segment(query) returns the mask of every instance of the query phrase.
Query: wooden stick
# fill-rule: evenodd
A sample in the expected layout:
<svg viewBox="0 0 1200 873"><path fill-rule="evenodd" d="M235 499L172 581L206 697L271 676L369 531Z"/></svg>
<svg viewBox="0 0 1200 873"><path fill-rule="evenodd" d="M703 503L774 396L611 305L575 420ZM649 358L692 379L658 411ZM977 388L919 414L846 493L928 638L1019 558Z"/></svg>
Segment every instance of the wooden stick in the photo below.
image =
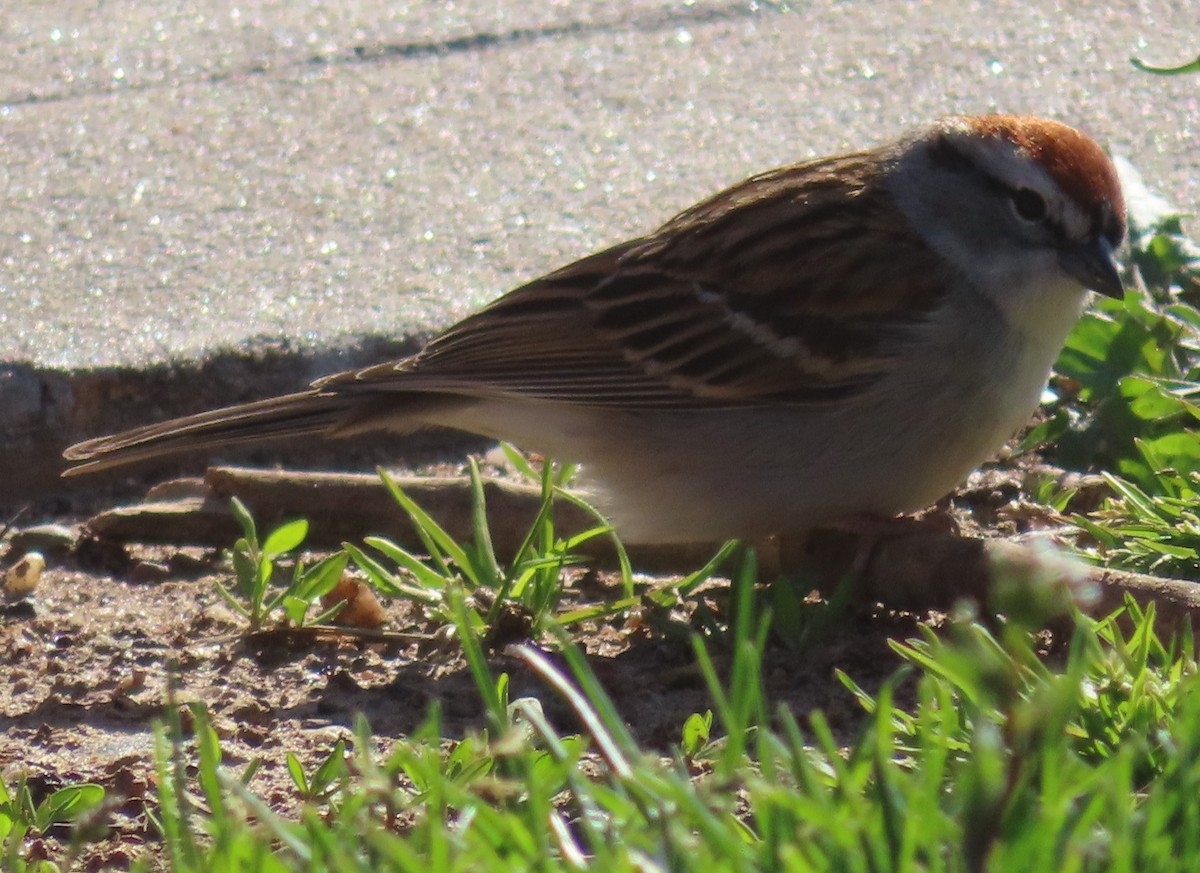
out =
<svg viewBox="0 0 1200 873"><path fill-rule="evenodd" d="M847 531L830 530L772 541L773 563L780 572L809 574L825 588L849 576L857 577L863 599L899 608L947 609L964 597L992 609L1004 607L998 595L1006 579L1040 578L1044 583L1063 585L1076 594L1091 615L1104 615L1120 605L1127 593L1143 605L1154 600L1165 625L1175 626L1200 613L1200 584L1084 565L1020 543L922 532L870 538ZM229 497L236 496L248 505L264 531L285 518L304 517L310 520L310 546L323 549L370 534L383 535L412 550L423 548L410 521L374 475L290 472L211 467L199 492L198 483L170 485L167 492L183 496L110 510L92 518L88 525L94 534L120 541L229 545L241 534L229 511ZM502 480L484 479L484 490L494 547L502 560L516 552L540 506L539 489ZM399 485L459 542L473 538L470 484L467 478L397 477ZM636 569L666 575L680 575L700 567L716 551L715 543L690 546L632 546L628 552ZM597 520L574 505L561 501L556 505L556 528L563 537L596 526ZM613 566L612 539L597 537L579 550L605 566Z"/></svg>
<svg viewBox="0 0 1200 873"><path fill-rule="evenodd" d="M229 498L236 496L249 508L262 532L286 519L302 517L310 521L309 547L334 548L367 535L382 535L411 550L424 548L411 521L375 475L264 470L229 467L209 468L201 486L196 480L180 480L155 487L149 502L108 510L92 518L88 524L93 534L118 541L228 546L241 534L229 510ZM503 560L515 555L540 508L542 495L537 487L485 477L483 484L490 533L497 556ZM474 538L470 480L466 477L403 477L394 478L404 491L457 541L468 542ZM717 547L702 543L695 546L630 547L629 553L642 571L669 574L702 566L714 553ZM578 506L559 499L555 506L556 531L563 538L597 527L602 522ZM604 566L615 566L616 554L611 536L599 535L578 549Z"/></svg>
<svg viewBox="0 0 1200 873"><path fill-rule="evenodd" d="M1200 583L1087 565L1056 550L1052 543L970 538L939 533L910 533L868 541L863 537L845 531L823 530L804 540L781 540L778 564L786 570L806 569L820 579L839 580L855 576L863 598L903 610L951 609L958 600L971 600L992 611L1008 611L1020 597L1071 597L1089 616L1101 617L1122 606L1127 594L1143 607L1155 601L1162 628L1171 631L1193 618L1200 619Z"/></svg>

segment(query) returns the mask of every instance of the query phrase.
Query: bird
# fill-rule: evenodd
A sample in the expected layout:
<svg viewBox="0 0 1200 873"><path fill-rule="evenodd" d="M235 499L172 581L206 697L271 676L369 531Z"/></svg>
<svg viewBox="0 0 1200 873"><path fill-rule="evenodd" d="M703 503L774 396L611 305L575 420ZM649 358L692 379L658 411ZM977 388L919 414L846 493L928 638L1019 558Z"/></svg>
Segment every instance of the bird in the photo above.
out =
<svg viewBox="0 0 1200 873"><path fill-rule="evenodd" d="M1092 138L1063 122L1027 115L949 116L884 144L764 171L701 201L645 235L592 254L511 291L445 330L413 356L324 377L303 391L183 417L79 443L65 450L71 476L174 453L300 435L343 438L378 430L406 433L433 426L467 431L581 465L582 486L627 542L668 544L769 537L855 517L885 518L925 508L948 493L1030 421L1056 358L1092 291L1119 299L1124 291L1114 254L1126 232L1121 186L1110 158Z"/></svg>

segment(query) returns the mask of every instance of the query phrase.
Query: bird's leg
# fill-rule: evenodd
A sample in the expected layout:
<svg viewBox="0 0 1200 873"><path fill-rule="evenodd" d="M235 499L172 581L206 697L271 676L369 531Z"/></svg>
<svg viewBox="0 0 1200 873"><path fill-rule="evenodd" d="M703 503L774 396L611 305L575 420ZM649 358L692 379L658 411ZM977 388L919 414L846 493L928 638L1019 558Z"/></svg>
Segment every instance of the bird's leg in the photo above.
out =
<svg viewBox="0 0 1200 873"><path fill-rule="evenodd" d="M949 511L949 502L945 501L916 515L889 517L865 514L833 520L821 526L773 538L771 555L776 573L795 575L799 573L811 574L820 580L823 589L842 584L856 584L856 580L865 580L869 588L878 588L880 580L875 577L886 573L886 568L872 567L882 544L892 540L913 537L957 537L960 533L958 522Z"/></svg>

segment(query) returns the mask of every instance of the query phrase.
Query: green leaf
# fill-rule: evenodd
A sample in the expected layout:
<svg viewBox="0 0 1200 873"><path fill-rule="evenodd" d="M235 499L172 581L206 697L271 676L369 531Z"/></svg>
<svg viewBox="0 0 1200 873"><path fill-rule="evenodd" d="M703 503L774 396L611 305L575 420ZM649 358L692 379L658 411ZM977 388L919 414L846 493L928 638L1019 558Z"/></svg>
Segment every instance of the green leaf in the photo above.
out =
<svg viewBox="0 0 1200 873"><path fill-rule="evenodd" d="M338 780L345 776L347 772L345 759L346 755L346 745L344 740L339 739L330 753L313 774L311 782L313 794L318 796L323 794Z"/></svg>
<svg viewBox="0 0 1200 873"><path fill-rule="evenodd" d="M282 525L274 530L268 537L262 548L263 555L267 558L273 558L291 551L301 545L307 536L309 527L307 519L298 519Z"/></svg>
<svg viewBox="0 0 1200 873"><path fill-rule="evenodd" d="M709 742L713 716L712 710L707 710L704 714L694 713L685 720L682 730L682 738L681 747L685 755L690 758L694 758L704 747Z"/></svg>
<svg viewBox="0 0 1200 873"><path fill-rule="evenodd" d="M253 777L261 767L263 763L263 758L256 756L249 761L238 778L243 785L248 785Z"/></svg>
<svg viewBox="0 0 1200 873"><path fill-rule="evenodd" d="M1162 542L1146 542L1144 545L1149 549L1166 555L1180 559L1195 559L1198 555L1197 549L1183 546L1178 546Z"/></svg>
<svg viewBox="0 0 1200 873"><path fill-rule="evenodd" d="M218 769L222 761L223 755L218 736L211 724L207 709L201 702L188 705L193 717L195 742L199 753L200 765L197 777L213 816L220 818L224 813L224 794L221 788Z"/></svg>
<svg viewBox="0 0 1200 873"><path fill-rule="evenodd" d="M328 608L318 612L312 616L313 617L305 622L309 625L318 625L327 624L333 621L349 604L346 600L339 600Z"/></svg>
<svg viewBox="0 0 1200 873"><path fill-rule="evenodd" d="M231 502L232 512L242 530L246 542L256 549L258 543L255 523L248 509L237 497L232 497Z"/></svg>
<svg viewBox="0 0 1200 873"><path fill-rule="evenodd" d="M214 580L213 583L219 594L231 608L248 620L250 617L250 613L240 600L219 580Z"/></svg>
<svg viewBox="0 0 1200 873"><path fill-rule="evenodd" d="M501 574L495 554L488 522L483 482L476 460L472 456L469 460L469 468L472 502L472 525L478 569L484 583L490 587L497 587L501 580Z"/></svg>
<svg viewBox="0 0 1200 873"><path fill-rule="evenodd" d="M1170 468L1180 475L1186 475L1194 471L1200 471L1200 434L1189 430L1178 430L1164 435L1140 439L1136 441L1146 454L1156 459L1154 466L1156 472Z"/></svg>
<svg viewBox="0 0 1200 873"><path fill-rule="evenodd" d="M1104 526L1098 524L1085 516L1076 514L1071 517L1072 523L1082 528L1103 546L1110 549L1119 545L1120 540L1116 532Z"/></svg>
<svg viewBox="0 0 1200 873"><path fill-rule="evenodd" d="M1018 451L1022 453L1027 453L1048 443L1056 442L1066 433L1069 428L1071 421L1070 415L1066 409L1058 408L1047 418L1036 425L1027 432L1021 441Z"/></svg>
<svg viewBox="0 0 1200 873"><path fill-rule="evenodd" d="M247 593L251 590L258 576L257 561L245 546L245 542L240 540L230 553L230 559L236 575L239 587Z"/></svg>
<svg viewBox="0 0 1200 873"><path fill-rule="evenodd" d="M285 594L281 601L281 605L288 620L293 624L297 626L304 626L304 618L310 608L312 601L304 599L293 594Z"/></svg>
<svg viewBox="0 0 1200 873"><path fill-rule="evenodd" d="M343 550L325 558L301 572L293 585L293 595L310 603L333 590L342 577L349 561L349 554Z"/></svg>
<svg viewBox="0 0 1200 873"><path fill-rule="evenodd" d="M450 581L422 564L416 557L387 540L377 537L368 537L363 541L391 558L414 575L424 588L404 584L377 560L352 544L343 542L343 547L372 583L381 591L392 596L403 596L431 605L441 602L441 593Z"/></svg>
<svg viewBox="0 0 1200 873"><path fill-rule="evenodd" d="M452 586L446 590L451 614L464 655L478 691L485 704L485 709L494 728L500 731L507 727L506 703L501 687L493 677L487 663L480 637L479 616L467 607L462 586Z"/></svg>
<svg viewBox="0 0 1200 873"><path fill-rule="evenodd" d="M1170 76L1194 73L1200 73L1200 57L1175 67L1163 67L1150 65L1133 56L1130 61L1133 66L1140 71L1153 74Z"/></svg>
<svg viewBox="0 0 1200 873"><path fill-rule="evenodd" d="M388 472L380 468L378 472L389 492L405 511L413 522L420 537L429 550L431 559L441 562L443 555L456 565L476 587L483 583L474 564L469 558L465 551L446 530L408 496Z"/></svg>
<svg viewBox="0 0 1200 873"><path fill-rule="evenodd" d="M301 764L296 756L289 751L286 756L286 766L291 777L300 794L306 797L310 796L309 785L308 781Z"/></svg>
<svg viewBox="0 0 1200 873"><path fill-rule="evenodd" d="M539 481L540 477L523 453L507 442L502 442L500 446L503 453L511 466L524 477L531 481L535 482Z"/></svg>
<svg viewBox="0 0 1200 873"><path fill-rule="evenodd" d="M712 578L739 546L739 540L727 540L717 551L702 567L686 576L679 582L677 589L682 596L689 596L698 587L706 581Z"/></svg>
<svg viewBox="0 0 1200 873"><path fill-rule="evenodd" d="M53 792L37 809L34 826L43 833L51 824L73 821L85 812L99 805L105 797L105 791L102 786L90 783L84 783L66 787Z"/></svg>
<svg viewBox="0 0 1200 873"><path fill-rule="evenodd" d="M266 594L267 589L272 578L274 570L274 566L270 558L264 555L258 562L253 584L250 593L251 599L256 608L261 606Z"/></svg>
<svg viewBox="0 0 1200 873"><path fill-rule="evenodd" d="M1139 418L1148 421L1160 420L1173 416L1178 416L1187 412L1185 405L1181 399L1169 393L1156 382L1145 376L1136 375L1122 379L1119 385L1120 394L1129 402L1131 411Z"/></svg>

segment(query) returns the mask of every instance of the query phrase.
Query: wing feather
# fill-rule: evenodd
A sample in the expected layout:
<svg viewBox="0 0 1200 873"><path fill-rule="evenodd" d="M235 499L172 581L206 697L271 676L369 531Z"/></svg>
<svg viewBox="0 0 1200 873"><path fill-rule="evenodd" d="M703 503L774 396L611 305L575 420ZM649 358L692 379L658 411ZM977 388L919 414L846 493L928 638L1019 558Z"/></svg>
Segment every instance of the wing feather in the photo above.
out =
<svg viewBox="0 0 1200 873"><path fill-rule="evenodd" d="M890 370L908 338L938 304L945 277L910 266L934 262L923 241L898 223L890 195L879 182L878 156L863 153L802 164L756 176L681 213L653 234L594 255L517 289L445 332L412 358L324 379L314 387L334 393L424 391L486 397L507 395L591 405L682 409L724 406L829 402L867 389Z"/></svg>

